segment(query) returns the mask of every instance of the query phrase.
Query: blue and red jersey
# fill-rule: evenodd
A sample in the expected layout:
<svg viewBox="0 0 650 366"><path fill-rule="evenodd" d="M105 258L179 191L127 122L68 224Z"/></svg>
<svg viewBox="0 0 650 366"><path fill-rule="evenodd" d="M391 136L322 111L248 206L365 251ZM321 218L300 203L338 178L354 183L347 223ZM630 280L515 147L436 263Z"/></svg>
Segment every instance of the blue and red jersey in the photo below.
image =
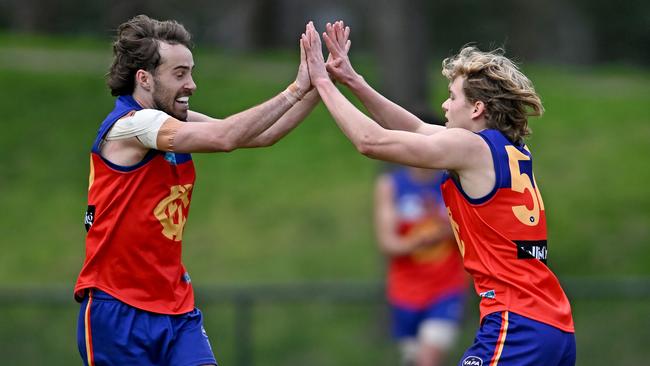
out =
<svg viewBox="0 0 650 366"><path fill-rule="evenodd" d="M116 121L130 112L142 109L131 96L119 96L114 109L101 125L90 155L90 171L88 197L88 208L85 221L88 232L86 239L86 258L74 289L77 300L81 298L88 288L97 288L134 307L153 312L167 314L179 314L192 311L194 307L194 296L190 278L181 261L182 238L184 226L187 219L195 177L194 166L190 154L179 154L150 150L141 162L133 166L125 167L113 164L100 155L100 146L105 136Z"/></svg>
<svg viewBox="0 0 650 366"><path fill-rule="evenodd" d="M465 291L467 287L467 275L463 269L462 262L453 238L448 238L432 246L420 249L407 255L390 257L387 284L387 295L390 302L400 306L415 309L420 309L445 296ZM430 181L422 182L414 180L407 169L398 169L390 174L394 189L394 203L398 220L395 229L399 237L406 237L421 229L433 232L443 230L449 226L440 189L441 173Z"/></svg>
<svg viewBox="0 0 650 366"><path fill-rule="evenodd" d="M574 332L570 304L558 280L547 265L547 234L544 204L533 175L532 156L527 146L514 145L498 130L485 130L478 133L489 146L494 164L496 183L493 191L481 199L473 199L464 192L457 179L447 173L442 185L442 191L466 270L473 276L476 291L482 298L480 304L481 318L498 311L510 311L569 332Z"/></svg>

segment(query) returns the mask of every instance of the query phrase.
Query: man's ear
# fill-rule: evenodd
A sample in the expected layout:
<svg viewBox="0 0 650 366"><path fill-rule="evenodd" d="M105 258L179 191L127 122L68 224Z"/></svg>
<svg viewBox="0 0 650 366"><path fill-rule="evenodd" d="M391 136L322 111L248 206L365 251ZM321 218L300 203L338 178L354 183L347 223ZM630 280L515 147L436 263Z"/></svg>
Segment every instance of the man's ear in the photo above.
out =
<svg viewBox="0 0 650 366"><path fill-rule="evenodd" d="M486 110L484 102L480 101L475 101L473 107L471 116L473 120L474 119L480 118L480 117L485 115L486 111Z"/></svg>
<svg viewBox="0 0 650 366"><path fill-rule="evenodd" d="M135 82L142 88L147 91L151 91L153 80L153 76L149 72L142 69L138 69L135 75Z"/></svg>

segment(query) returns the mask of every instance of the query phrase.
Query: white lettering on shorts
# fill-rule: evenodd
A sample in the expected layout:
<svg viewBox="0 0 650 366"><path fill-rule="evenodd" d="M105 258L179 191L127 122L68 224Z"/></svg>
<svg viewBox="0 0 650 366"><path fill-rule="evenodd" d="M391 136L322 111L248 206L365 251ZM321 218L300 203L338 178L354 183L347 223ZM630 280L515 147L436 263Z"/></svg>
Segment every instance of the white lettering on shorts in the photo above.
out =
<svg viewBox="0 0 650 366"><path fill-rule="evenodd" d="M469 356L462 360L462 366L482 366L483 364L483 360L480 358L476 356Z"/></svg>

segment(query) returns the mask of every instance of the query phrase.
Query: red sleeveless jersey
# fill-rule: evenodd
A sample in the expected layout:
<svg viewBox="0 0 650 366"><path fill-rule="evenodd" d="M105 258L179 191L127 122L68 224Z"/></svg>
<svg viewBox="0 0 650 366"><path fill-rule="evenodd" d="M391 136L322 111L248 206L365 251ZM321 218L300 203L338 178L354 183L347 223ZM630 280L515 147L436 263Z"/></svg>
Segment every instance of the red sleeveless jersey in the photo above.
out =
<svg viewBox="0 0 650 366"><path fill-rule="evenodd" d="M88 231L86 239L86 257L75 287L76 298L82 296L85 289L97 288L134 307L148 311L166 314L178 314L192 311L194 307L194 297L190 279L181 261L181 244L184 226L188 215L195 173L190 154L175 154L151 150L140 164L128 168L114 165L99 155L99 144L105 134L116 120L130 109L140 109L131 97L119 97L116 106L117 113L112 113L102 125L91 155L86 227Z"/></svg>
<svg viewBox="0 0 650 366"><path fill-rule="evenodd" d="M485 130L478 133L490 147L496 175L496 183L492 192L479 200L468 197L454 178L447 174L442 185L442 190L452 226L462 255L465 268L474 279L475 289L481 298L480 307L481 319L489 313L507 310L570 332L574 331L570 304L556 277L547 266L547 235L544 205L533 175L531 154L527 147L514 145L498 130Z"/></svg>
<svg viewBox="0 0 650 366"><path fill-rule="evenodd" d="M444 296L466 291L468 279L463 267L462 262L453 238L450 238L430 247L423 248L407 255L391 257L389 261L387 284L387 296L391 303L414 309L421 309ZM411 178L407 169L399 169L391 173L394 189L394 202L398 219L395 229L399 237L407 237L411 235L418 235L418 231L433 233L443 229L448 223L440 189L440 174L433 181L418 183Z"/></svg>

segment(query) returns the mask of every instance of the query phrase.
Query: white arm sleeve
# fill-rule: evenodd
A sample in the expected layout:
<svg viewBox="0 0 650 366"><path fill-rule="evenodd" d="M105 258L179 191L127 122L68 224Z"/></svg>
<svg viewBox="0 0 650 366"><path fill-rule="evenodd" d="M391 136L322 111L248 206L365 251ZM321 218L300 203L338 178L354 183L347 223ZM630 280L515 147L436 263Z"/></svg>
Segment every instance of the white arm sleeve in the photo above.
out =
<svg viewBox="0 0 650 366"><path fill-rule="evenodd" d="M166 113L162 111L151 109L143 109L135 112L133 115L125 117L117 121L106 136L106 141L136 137L147 147L151 149L157 149L156 141L158 133L162 125L170 116Z"/></svg>

